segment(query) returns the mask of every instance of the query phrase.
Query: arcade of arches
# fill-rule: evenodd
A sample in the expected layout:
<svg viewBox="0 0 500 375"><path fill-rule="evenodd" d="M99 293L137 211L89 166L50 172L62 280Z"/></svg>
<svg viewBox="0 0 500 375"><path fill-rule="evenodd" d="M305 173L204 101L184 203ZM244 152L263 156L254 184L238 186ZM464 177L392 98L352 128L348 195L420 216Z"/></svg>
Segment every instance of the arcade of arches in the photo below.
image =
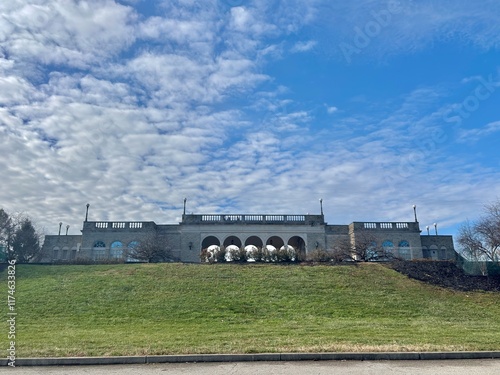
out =
<svg viewBox="0 0 500 375"><path fill-rule="evenodd" d="M299 236L294 236L284 240L282 237L274 235L263 239L258 236L250 236L242 240L242 239L237 236L233 235L228 236L222 239L212 235L210 235L203 239L200 251L207 249L212 246L215 246L227 248L229 246L236 246L239 248L253 246L260 248L271 246L276 249L280 249L286 245L291 246L299 254L305 255L306 249L305 242L303 238Z"/></svg>

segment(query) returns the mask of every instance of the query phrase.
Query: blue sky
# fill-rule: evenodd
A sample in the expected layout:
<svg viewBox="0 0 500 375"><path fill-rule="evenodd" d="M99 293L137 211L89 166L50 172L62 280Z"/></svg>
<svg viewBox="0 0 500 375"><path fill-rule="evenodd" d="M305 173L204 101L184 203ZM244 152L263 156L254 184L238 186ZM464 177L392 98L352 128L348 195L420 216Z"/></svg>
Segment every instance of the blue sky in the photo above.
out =
<svg viewBox="0 0 500 375"><path fill-rule="evenodd" d="M500 127L500 5L498 1L425 0L421 1L229 0L110 1L21 0L0 3L0 172L2 179L0 206L10 212L25 212L49 233L57 232L59 221L70 226L70 233L79 234L87 203L91 204L89 220L153 220L159 223L179 222L185 196L189 213L317 213L322 198L327 222L344 225L354 221L412 221L415 203L422 229L437 222L440 233L453 234L464 220L478 218L484 205L500 198L500 161L498 150Z"/></svg>

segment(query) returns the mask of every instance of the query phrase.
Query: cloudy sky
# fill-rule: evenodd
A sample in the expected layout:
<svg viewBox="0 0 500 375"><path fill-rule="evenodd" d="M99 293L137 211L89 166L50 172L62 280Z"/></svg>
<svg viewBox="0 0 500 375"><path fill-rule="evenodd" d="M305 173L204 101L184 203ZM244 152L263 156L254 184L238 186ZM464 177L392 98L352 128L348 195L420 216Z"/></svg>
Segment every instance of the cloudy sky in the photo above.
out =
<svg viewBox="0 0 500 375"><path fill-rule="evenodd" d="M90 202L89 220L153 220L159 223L178 223L186 196L188 213L319 213L319 201L322 197L327 222L345 225L353 221L412 221L415 203L422 228L437 221L440 234L454 234L463 220L477 218L484 204L500 198L500 2L493 0L474 2L463 0L340 1L334 0L147 0L12 0L0 2L0 204L8 212L25 212L50 234L57 233L59 221L70 225L70 234L78 234L85 215L85 205Z"/></svg>

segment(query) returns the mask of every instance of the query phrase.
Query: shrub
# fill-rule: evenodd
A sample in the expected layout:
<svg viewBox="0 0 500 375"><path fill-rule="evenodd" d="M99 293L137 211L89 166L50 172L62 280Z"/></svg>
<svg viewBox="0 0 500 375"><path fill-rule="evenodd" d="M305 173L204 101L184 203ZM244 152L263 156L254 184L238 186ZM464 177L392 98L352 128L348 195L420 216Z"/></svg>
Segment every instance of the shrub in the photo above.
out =
<svg viewBox="0 0 500 375"><path fill-rule="evenodd" d="M244 247L240 247L242 248L233 248L228 251L229 257L229 259L235 262L246 262L248 258L247 257L247 253Z"/></svg>

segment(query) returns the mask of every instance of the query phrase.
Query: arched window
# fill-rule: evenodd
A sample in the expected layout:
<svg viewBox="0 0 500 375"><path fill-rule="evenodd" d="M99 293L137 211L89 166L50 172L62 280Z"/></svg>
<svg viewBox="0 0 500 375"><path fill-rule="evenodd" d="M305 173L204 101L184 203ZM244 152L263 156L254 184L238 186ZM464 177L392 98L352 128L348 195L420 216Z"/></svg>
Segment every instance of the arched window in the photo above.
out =
<svg viewBox="0 0 500 375"><path fill-rule="evenodd" d="M135 248L139 246L140 242L138 241L131 241L127 246L128 251L127 252L127 262L138 262L140 261L136 259L131 255L131 251Z"/></svg>
<svg viewBox="0 0 500 375"><path fill-rule="evenodd" d="M110 253L110 257L115 259L119 259L122 258L123 254L123 245L120 241L116 241L111 244Z"/></svg>
<svg viewBox="0 0 500 375"><path fill-rule="evenodd" d="M392 250L392 249L394 246L393 242L392 242L388 240L387 240L383 242L382 246L385 248Z"/></svg>
<svg viewBox="0 0 500 375"><path fill-rule="evenodd" d="M128 245L127 247L130 249L133 249L137 247L138 245L139 247L139 241L131 241Z"/></svg>
<svg viewBox="0 0 500 375"><path fill-rule="evenodd" d="M94 260L98 260L105 259L106 255L106 246L104 242L102 241L95 241L93 247L93 258Z"/></svg>
<svg viewBox="0 0 500 375"><path fill-rule="evenodd" d="M392 241L388 240L387 240L382 243L382 244L384 256L385 258L389 258L393 256L394 252L394 245Z"/></svg>
<svg viewBox="0 0 500 375"><path fill-rule="evenodd" d="M407 260L411 259L410 249L410 245L408 241L406 240L402 240L401 242L400 240L399 246L398 253L399 251L399 256L404 259Z"/></svg>

